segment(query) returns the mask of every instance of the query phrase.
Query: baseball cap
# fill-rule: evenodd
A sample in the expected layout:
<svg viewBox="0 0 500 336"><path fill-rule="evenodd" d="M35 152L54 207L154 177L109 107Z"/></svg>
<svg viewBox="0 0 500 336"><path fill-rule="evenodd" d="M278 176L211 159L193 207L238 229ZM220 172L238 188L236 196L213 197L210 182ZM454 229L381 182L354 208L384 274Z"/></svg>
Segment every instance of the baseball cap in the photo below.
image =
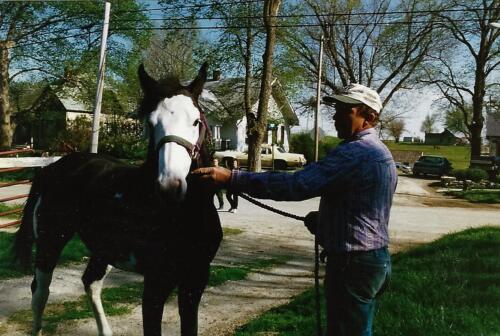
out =
<svg viewBox="0 0 500 336"><path fill-rule="evenodd" d="M360 84L352 83L338 90L332 95L323 97L323 101L327 103L333 103L338 101L349 104L364 104L375 110L378 114L382 108L382 103L379 94L374 90L370 88Z"/></svg>

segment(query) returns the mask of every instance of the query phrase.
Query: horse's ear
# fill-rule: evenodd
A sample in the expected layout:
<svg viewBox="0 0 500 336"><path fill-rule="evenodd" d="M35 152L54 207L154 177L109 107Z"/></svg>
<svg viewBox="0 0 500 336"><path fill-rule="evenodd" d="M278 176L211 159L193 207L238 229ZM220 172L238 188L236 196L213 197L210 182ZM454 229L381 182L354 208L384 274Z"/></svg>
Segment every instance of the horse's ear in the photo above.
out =
<svg viewBox="0 0 500 336"><path fill-rule="evenodd" d="M138 69L138 74L141 87L144 93L157 91L158 86L158 82L156 80L149 76L149 74L147 73L143 64L141 64Z"/></svg>
<svg viewBox="0 0 500 336"><path fill-rule="evenodd" d="M193 96L196 100L201 93L203 89L203 87L207 79L207 76L208 62L204 62L200 69L196 78L189 84L188 88L191 93L192 93Z"/></svg>

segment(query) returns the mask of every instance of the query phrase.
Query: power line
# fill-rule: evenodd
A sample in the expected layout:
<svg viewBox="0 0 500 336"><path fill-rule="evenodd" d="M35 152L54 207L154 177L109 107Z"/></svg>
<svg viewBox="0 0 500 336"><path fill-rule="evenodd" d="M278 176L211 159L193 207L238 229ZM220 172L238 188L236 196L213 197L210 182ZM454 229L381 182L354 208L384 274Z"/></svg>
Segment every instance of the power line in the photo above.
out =
<svg viewBox="0 0 500 336"><path fill-rule="evenodd" d="M155 11L163 11L173 9L180 9L199 8L208 7L216 5L235 5L244 4L257 3L259 2L263 4L264 0L247 0L245 1L231 1L215 3L211 3L187 5L175 6L167 7L153 8L138 10L126 11L122 11L114 12L119 14L126 13L146 12Z"/></svg>

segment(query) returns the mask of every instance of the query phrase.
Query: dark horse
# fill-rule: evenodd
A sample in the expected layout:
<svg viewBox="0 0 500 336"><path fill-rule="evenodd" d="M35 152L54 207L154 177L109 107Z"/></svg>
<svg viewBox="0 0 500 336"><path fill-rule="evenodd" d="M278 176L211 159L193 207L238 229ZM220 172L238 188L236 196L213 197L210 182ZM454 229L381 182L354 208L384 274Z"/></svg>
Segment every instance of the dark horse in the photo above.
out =
<svg viewBox="0 0 500 336"><path fill-rule="evenodd" d="M100 297L103 281L112 266L144 274L144 288L142 302L144 335L161 335L162 314L165 301L174 288L178 288L178 301L182 335L197 335L197 318L199 302L208 280L210 263L214 257L222 238L222 232L218 215L213 203L213 194L188 176L190 170L208 162L209 158L203 141L208 136L206 119L197 102L207 76L207 65L203 64L195 81L183 87L176 78L157 82L140 67L139 76L144 96L140 109L149 135L148 154L143 166L135 167L103 155L83 153L73 153L46 167L34 179L21 224L15 240L14 251L21 263L31 267L32 244L36 246L35 275L32 285L33 335L41 335L42 316L49 294L49 287L54 269L63 247L77 233L91 253L90 259L82 278L85 290L91 301L97 323L99 335L113 335L106 319Z"/></svg>

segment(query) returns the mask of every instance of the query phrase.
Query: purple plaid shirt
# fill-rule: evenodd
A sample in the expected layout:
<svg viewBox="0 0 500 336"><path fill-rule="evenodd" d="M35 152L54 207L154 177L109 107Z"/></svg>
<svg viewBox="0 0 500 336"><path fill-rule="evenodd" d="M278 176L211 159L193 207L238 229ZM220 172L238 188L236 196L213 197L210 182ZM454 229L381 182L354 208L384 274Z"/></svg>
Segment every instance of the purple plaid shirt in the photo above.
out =
<svg viewBox="0 0 500 336"><path fill-rule="evenodd" d="M397 174L393 158L390 152L377 136L375 130L371 128L356 134L353 140L343 142L329 152L325 158L316 163L311 163L303 169L292 174L288 173L271 172L255 173L239 171L233 171L230 187L233 191L247 193L253 197L283 201L298 201L320 196L318 237L322 246L329 252L366 251L388 246L388 225L391 205L397 182Z"/></svg>

